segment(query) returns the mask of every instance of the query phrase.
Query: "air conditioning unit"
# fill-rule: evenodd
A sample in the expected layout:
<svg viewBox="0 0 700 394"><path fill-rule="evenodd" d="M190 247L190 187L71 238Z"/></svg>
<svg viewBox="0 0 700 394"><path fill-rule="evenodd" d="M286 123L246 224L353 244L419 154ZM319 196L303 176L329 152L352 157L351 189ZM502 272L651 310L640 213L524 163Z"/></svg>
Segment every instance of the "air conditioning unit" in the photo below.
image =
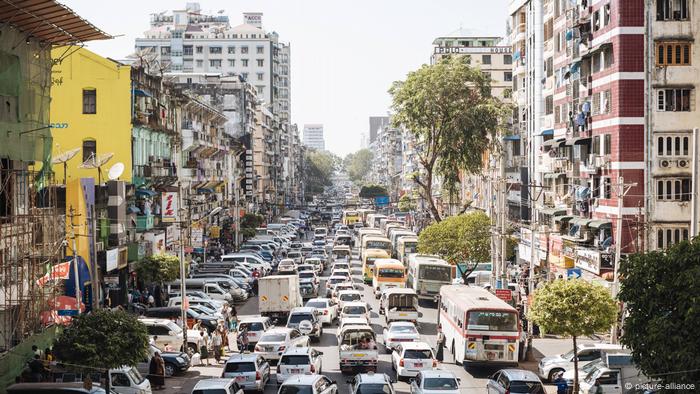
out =
<svg viewBox="0 0 700 394"><path fill-rule="evenodd" d="M672 161L667 159L662 159L664 160L659 160L659 167L662 168L671 168L672 164L673 164Z"/></svg>
<svg viewBox="0 0 700 394"><path fill-rule="evenodd" d="M595 166L598 167L602 167L606 166L608 161L606 157L604 156L597 156L595 159Z"/></svg>
<svg viewBox="0 0 700 394"><path fill-rule="evenodd" d="M681 168L688 168L690 164L690 162L689 160L681 159L677 161L677 166Z"/></svg>

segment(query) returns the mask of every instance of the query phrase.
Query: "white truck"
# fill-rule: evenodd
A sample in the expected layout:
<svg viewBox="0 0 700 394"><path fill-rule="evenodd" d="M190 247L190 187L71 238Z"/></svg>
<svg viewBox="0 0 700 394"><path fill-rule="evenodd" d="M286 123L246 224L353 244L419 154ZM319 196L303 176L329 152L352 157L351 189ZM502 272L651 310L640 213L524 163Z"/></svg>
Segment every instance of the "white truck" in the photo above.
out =
<svg viewBox="0 0 700 394"><path fill-rule="evenodd" d="M635 392L631 388L639 384L651 382L632 362L632 355L628 353L604 353L599 363L584 377L580 377L579 394L619 394Z"/></svg>
<svg viewBox="0 0 700 394"><path fill-rule="evenodd" d="M371 326L367 324L351 325L343 326L338 335L339 343L339 365L342 373L350 373L358 369L364 370L377 371L379 357L376 342L376 336Z"/></svg>
<svg viewBox="0 0 700 394"><path fill-rule="evenodd" d="M274 319L286 321L288 315L292 309L303 306L302 296L300 290L300 284L298 275L274 275L265 277L258 278L259 296L259 312L262 316L266 316Z"/></svg>

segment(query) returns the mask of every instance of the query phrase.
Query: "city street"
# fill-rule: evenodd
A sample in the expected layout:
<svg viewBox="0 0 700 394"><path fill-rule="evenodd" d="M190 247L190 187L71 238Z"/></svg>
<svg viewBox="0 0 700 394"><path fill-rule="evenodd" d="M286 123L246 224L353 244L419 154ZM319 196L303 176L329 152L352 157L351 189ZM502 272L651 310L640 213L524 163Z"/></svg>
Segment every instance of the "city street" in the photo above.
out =
<svg viewBox="0 0 700 394"><path fill-rule="evenodd" d="M337 325L324 327L323 336L320 342L311 345L316 349L323 352L323 373L330 378L338 383L340 393L345 394L349 392L347 382L351 375L342 375L338 368L339 361L336 335ZM380 351L379 372L393 376L391 365L391 355L384 352L383 341L381 336L384 325L384 317L377 314L379 304L372 294L371 288L361 282L360 263L356 255L351 261L355 284L364 293L364 300L372 306L371 323L376 333ZM445 360L439 368L452 371L461 379L461 389L463 393L484 393L488 376L497 370L497 368L482 368L466 370L461 366L455 365L447 348L445 354ZM180 393L189 393L199 379L213 377L220 377L223 366L194 366L185 375L172 378L166 381L169 392ZM433 346L435 345L437 315L435 307L429 303L420 302L422 315L419 328L423 341ZM566 352L572 347L569 339L536 339L535 344L535 354L539 357ZM258 314L258 300L256 296L237 308L239 317ZM409 384L403 381L394 383L395 390L399 393L409 393ZM278 388L273 376L265 391L266 394L276 393ZM537 362L526 362L519 366L535 370ZM546 386L549 392L556 392L554 386ZM271 371L274 375L275 369L274 365ZM327 268L325 275L330 274ZM325 285L322 279L321 286ZM582 343L589 342L583 339Z"/></svg>

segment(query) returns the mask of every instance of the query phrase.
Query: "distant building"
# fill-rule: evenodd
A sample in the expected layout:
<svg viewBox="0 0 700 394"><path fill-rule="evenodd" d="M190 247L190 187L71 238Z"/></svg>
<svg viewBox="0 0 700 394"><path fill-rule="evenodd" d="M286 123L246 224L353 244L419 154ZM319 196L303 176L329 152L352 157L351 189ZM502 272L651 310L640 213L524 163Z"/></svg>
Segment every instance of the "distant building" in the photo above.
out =
<svg viewBox="0 0 700 394"><path fill-rule="evenodd" d="M369 116L369 144L370 144L376 141L378 133L385 127L389 125L389 116Z"/></svg>
<svg viewBox="0 0 700 394"><path fill-rule="evenodd" d="M320 150L325 150L324 130L322 124L305 124L303 131L303 145L312 148Z"/></svg>

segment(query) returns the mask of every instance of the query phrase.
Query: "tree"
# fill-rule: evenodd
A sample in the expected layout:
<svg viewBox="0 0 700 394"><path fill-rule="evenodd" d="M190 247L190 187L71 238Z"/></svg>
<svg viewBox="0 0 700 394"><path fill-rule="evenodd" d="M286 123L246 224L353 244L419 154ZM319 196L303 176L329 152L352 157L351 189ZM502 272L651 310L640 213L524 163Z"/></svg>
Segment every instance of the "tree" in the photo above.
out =
<svg viewBox="0 0 700 394"><path fill-rule="evenodd" d="M490 78L478 69L469 65L466 57L444 58L435 65L424 65L419 69L409 73L405 81L395 81L389 91L392 96L392 123L396 126L402 126L414 134L421 148L417 150L418 160L424 171L415 175L413 180L419 185L422 197L427 201L434 220L439 222L442 218L433 199L433 178L439 175L450 194L456 193L460 172L475 173L482 169L482 154L495 145L495 135L506 127L508 118L511 112L510 107L491 95Z"/></svg>
<svg viewBox="0 0 700 394"><path fill-rule="evenodd" d="M64 329L56 340L53 350L58 360L70 364L82 366L81 370L92 369L107 369L120 367L125 365L134 366L148 357L148 336L146 326L133 315L121 310L97 309L88 314L84 314L74 317L71 325Z"/></svg>
<svg viewBox="0 0 700 394"><path fill-rule="evenodd" d="M137 262L136 267L136 272L138 277L148 283L161 283L174 281L179 278L180 270L180 259L176 256L164 254L157 254L145 258Z"/></svg>
<svg viewBox="0 0 700 394"><path fill-rule="evenodd" d="M362 149L354 153L348 154L343 161L343 164L350 180L356 183L361 183L370 171L373 158L373 153L368 149Z"/></svg>
<svg viewBox="0 0 700 394"><path fill-rule="evenodd" d="M304 170L305 178L306 182L305 187L307 196L323 193L325 187L332 185L332 177L339 160L338 158L329 152L311 149L307 149L304 154L304 161L305 165Z"/></svg>
<svg viewBox="0 0 700 394"><path fill-rule="evenodd" d="M416 209L416 205L414 201L414 198L407 193L400 197L398 204L398 207L401 212L405 212L412 211Z"/></svg>
<svg viewBox="0 0 700 394"><path fill-rule="evenodd" d="M427 227L419 234L418 247L418 253L439 255L452 264L464 262L480 262L489 261L491 252L490 248L491 238L489 217L483 212L478 211L446 218L440 222L436 222Z"/></svg>
<svg viewBox="0 0 700 394"><path fill-rule="evenodd" d="M528 316L530 320L539 326L541 331L554 334L564 335L572 337L573 349L577 349L577 338L592 335L597 332L609 330L617 317L617 305L607 289L599 285L580 279L565 280L560 279L549 283L535 291L533 295L533 301ZM578 393L578 359L574 357L574 393Z"/></svg>
<svg viewBox="0 0 700 394"><path fill-rule="evenodd" d="M377 197L388 196L388 192L387 192L386 188L380 185L366 185L361 188L359 193L359 197L364 198L371 199Z"/></svg>
<svg viewBox="0 0 700 394"><path fill-rule="evenodd" d="M700 293L700 238L696 238L691 242L682 242L663 252L632 254L620 264L621 289L618 298L625 303L628 314L625 318L621 342L631 349L634 361L644 374L653 379L658 377L663 383L678 382L700 382L700 359L697 354L700 344L697 331L700 326L700 313L698 306Z"/></svg>

